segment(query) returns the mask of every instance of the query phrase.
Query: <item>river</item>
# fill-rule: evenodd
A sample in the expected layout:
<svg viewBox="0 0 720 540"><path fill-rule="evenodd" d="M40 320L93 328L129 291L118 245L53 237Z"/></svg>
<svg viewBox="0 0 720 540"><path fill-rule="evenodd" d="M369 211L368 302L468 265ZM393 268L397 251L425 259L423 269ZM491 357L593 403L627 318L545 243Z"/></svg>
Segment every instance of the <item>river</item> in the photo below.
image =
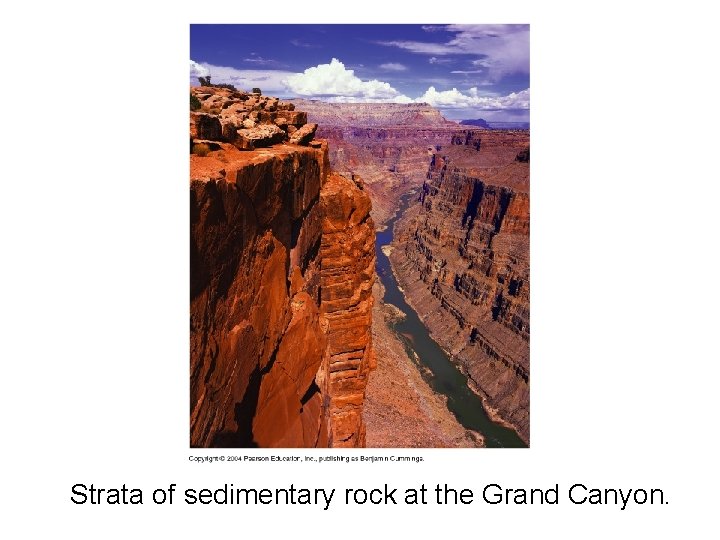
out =
<svg viewBox="0 0 720 540"><path fill-rule="evenodd" d="M392 244L394 224L404 212L412 201L416 200L417 194L408 194L401 198L399 209L394 218L388 221L386 230L376 234L377 272L385 288L384 303L395 305L406 314L405 318L394 323L393 329L402 341L410 357L420 364L423 376L434 391L446 396L448 408L465 428L481 433L485 437L485 446L497 448L512 448L527 447L515 431L492 421L484 409L481 399L468 387L467 378L450 359L443 349L434 341L416 313L406 302L392 271L389 259L381 250L382 246Z"/></svg>

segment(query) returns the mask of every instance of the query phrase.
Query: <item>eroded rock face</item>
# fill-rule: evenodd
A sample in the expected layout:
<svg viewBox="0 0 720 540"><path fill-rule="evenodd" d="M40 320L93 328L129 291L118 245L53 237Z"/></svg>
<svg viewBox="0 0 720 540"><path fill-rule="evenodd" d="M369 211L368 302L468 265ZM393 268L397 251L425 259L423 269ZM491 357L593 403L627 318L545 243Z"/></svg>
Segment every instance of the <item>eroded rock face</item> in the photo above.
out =
<svg viewBox="0 0 720 540"><path fill-rule="evenodd" d="M434 155L418 203L397 223L395 245L391 258L407 297L439 344L451 353L468 374L473 387L501 419L513 425L525 442L529 441L529 166L529 150L516 162L518 150L527 146L527 132L488 134L488 148L495 146L495 153L480 160L473 156L486 152L486 134L481 135L482 143L478 153L471 138L465 148L448 147Z"/></svg>
<svg viewBox="0 0 720 540"><path fill-rule="evenodd" d="M322 364L327 343L320 321L320 262L317 254L321 233L319 198L322 175L318 155L323 149L276 147L245 161L225 164L216 178L197 178L191 180L191 446L317 446L327 442L326 418L319 405L323 399L313 381ZM216 159L194 157L195 161Z"/></svg>
<svg viewBox="0 0 720 540"><path fill-rule="evenodd" d="M331 440L334 446L354 447L365 446L365 430L362 417L362 409L368 376L375 363L371 332L373 299L372 288L375 278L374 224L370 216L370 199L354 181L334 173L329 176L321 194L321 211L323 218L323 228L320 252L321 261L322 312L328 323L329 355L328 377L331 423Z"/></svg>
<svg viewBox="0 0 720 540"><path fill-rule="evenodd" d="M242 128L232 142L217 131L222 119L215 110L233 109L237 101L262 103L264 112L294 112L292 105L258 95L240 97L228 89L199 88L210 111L191 115L191 142L202 133L207 155L191 155L191 343L190 375L191 385L190 442L193 447L228 446L294 447L363 446L365 437L360 411L373 356L370 331L372 299L367 296L374 280L374 230L369 216L370 200L355 182L330 173L326 142L311 140L314 129L306 129L299 144L286 144L287 134L271 118L254 128ZM261 149L241 150L237 140L243 130L258 129L274 138L282 130L282 141L274 139Z"/></svg>

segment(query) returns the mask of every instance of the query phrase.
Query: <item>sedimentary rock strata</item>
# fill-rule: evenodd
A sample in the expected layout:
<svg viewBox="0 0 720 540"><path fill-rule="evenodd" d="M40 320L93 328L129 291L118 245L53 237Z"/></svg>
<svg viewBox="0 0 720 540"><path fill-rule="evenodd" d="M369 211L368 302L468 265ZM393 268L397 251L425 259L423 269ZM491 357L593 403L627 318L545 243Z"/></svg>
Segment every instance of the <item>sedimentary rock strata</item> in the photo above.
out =
<svg viewBox="0 0 720 540"><path fill-rule="evenodd" d="M191 113L190 130L191 164L190 194L191 228L190 443L197 447L222 446L304 447L363 446L365 434L361 413L367 376L374 360L371 335L372 299L370 292L374 279L374 235L368 196L355 181L330 173L326 142L313 140L314 127L304 128L307 116L275 98L212 87L192 88L203 110Z"/></svg>
<svg viewBox="0 0 720 540"><path fill-rule="evenodd" d="M445 145L459 126L444 119L438 110L426 104L369 104L325 103L316 101L294 100L298 107L307 111L309 121L318 124L318 136L330 141L330 159L333 169L344 174L355 174L362 178L373 201L373 217L377 226L382 226L385 221L394 214L399 198L413 188L421 186L425 178L428 161L438 145Z"/></svg>
<svg viewBox="0 0 720 540"><path fill-rule="evenodd" d="M513 426L527 443L529 439L529 150L527 132L485 132L478 138L460 133L434 154L419 200L396 225L395 248L390 256L409 300L438 343L450 352L468 375L474 388L499 418Z"/></svg>
<svg viewBox="0 0 720 540"><path fill-rule="evenodd" d="M319 124L318 134L331 142L330 158L333 168L363 177L373 203L373 218L380 227L396 210L400 196L415 188L422 187L422 204L408 210L408 219L398 222L393 260L409 298L438 342L451 352L468 375L475 390L482 395L489 409L497 409L496 417L513 425L527 442L529 434L528 390L529 288L528 254L529 214L528 184L529 140L527 131L466 128L444 120L437 110L423 104L333 104L297 101L308 114L308 120ZM432 436L409 419L422 417L412 405L414 392L406 377L398 379L395 392L406 399L384 399L384 387L371 381L368 416L373 427L384 433L369 439L379 446L392 437L381 419L388 415L376 407L377 402L394 403L397 422L410 427L411 438L443 445L449 440ZM398 374L398 363L389 363L381 356L375 378L388 381ZM385 353L394 350L391 332L376 331L376 345ZM382 302L378 296L379 315L383 317Z"/></svg>
<svg viewBox="0 0 720 540"><path fill-rule="evenodd" d="M375 275L374 225L370 216L370 201L361 184L332 172L321 190L321 212L323 219L320 253L321 259L321 311L328 326L328 354L327 385L330 398L331 434L334 446L365 446L365 431L362 419L362 410L368 375L375 364L371 332L373 298L372 291Z"/></svg>

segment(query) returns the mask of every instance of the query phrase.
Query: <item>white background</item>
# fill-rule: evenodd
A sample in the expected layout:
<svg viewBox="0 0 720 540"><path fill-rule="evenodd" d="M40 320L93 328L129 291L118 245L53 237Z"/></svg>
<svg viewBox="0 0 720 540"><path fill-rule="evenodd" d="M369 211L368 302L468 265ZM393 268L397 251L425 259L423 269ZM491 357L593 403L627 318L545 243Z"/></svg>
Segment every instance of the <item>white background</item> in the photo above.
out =
<svg viewBox="0 0 720 540"><path fill-rule="evenodd" d="M299 0L295 2L175 2L172 9L149 2L97 3L27 3L4 10L2 23L2 233L2 442L0 490L4 538L157 538L270 537L354 538L483 536L517 538L704 538L717 537L717 424L718 202L717 19L698 2L640 6L609 2L409 2L399 8L385 2L340 3ZM531 23L532 112L532 449L516 451L428 450L425 464L276 466L190 464L188 438L188 301L187 90L190 22L298 22ZM670 504L663 506L574 506L564 497L558 506L347 507L336 501L328 512L316 507L155 506L148 494L173 482L180 488L219 487L226 482L249 487L370 487L387 482L402 488L445 483L474 490L492 481L507 487L566 487L578 481L599 488L663 488ZM144 506L77 506L69 501L74 483L142 488L146 494Z"/></svg>

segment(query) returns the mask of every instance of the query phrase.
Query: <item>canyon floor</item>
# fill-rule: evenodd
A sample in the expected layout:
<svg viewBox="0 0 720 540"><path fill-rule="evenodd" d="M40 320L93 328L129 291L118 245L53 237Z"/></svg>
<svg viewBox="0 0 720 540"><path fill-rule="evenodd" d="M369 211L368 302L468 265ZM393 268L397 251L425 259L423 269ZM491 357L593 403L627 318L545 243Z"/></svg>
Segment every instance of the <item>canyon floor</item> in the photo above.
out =
<svg viewBox="0 0 720 540"><path fill-rule="evenodd" d="M370 376L366 392L364 415L367 432L366 447L428 447L432 448L475 447L484 445L482 436L463 428L447 407L446 398L434 392L423 378L419 367L410 357L403 344L390 326L393 319L401 315L394 306L383 303L383 285L378 281L374 288L375 305L373 313L372 333L377 359L377 366Z"/></svg>

